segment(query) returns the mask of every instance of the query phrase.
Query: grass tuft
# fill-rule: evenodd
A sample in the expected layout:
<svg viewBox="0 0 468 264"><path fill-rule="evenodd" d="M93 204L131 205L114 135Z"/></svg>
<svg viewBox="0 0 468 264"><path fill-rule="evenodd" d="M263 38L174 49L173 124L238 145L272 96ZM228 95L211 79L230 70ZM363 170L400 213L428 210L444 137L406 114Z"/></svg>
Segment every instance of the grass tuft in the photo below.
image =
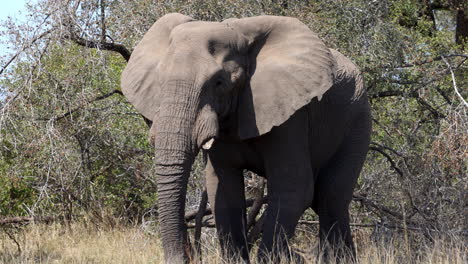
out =
<svg viewBox="0 0 468 264"><path fill-rule="evenodd" d="M160 241L157 236L149 234L139 227L120 226L112 228L89 228L82 224L74 224L68 227L58 224L53 225L31 225L16 231L4 229L0 233L0 263L142 263L163 263L163 253ZM357 230L355 237L359 264L375 263L380 264L398 263L461 264L468 263L467 255L468 251L466 241L463 237L444 235L435 238L431 241L415 239L408 241L397 234L390 237L376 239L369 233ZM298 232L298 236L291 242L291 248L305 259L307 263L320 263L322 256L317 249L317 242L314 235ZM232 263L232 261L223 260L215 238L213 230L208 230L202 237L203 263ZM274 263L294 263L290 258L282 257L280 261ZM254 257L251 257L255 264Z"/></svg>

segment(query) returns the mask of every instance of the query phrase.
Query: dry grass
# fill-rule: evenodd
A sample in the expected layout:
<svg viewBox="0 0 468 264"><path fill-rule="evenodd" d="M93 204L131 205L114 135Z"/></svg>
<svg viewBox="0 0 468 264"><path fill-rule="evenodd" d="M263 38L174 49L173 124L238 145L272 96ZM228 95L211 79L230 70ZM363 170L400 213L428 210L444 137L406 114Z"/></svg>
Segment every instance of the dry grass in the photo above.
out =
<svg viewBox="0 0 468 264"><path fill-rule="evenodd" d="M162 263L162 255L159 240L147 235L137 228L116 228L109 230L104 230L88 229L81 225L73 225L71 229L58 225L47 226L39 225L28 227L23 231L14 235L21 246L22 253L18 254L18 249L14 242L9 237L4 234L0 235L0 262L7 263Z"/></svg>
<svg viewBox="0 0 468 264"><path fill-rule="evenodd" d="M80 224L76 224L69 228L59 225L32 225L21 230L13 233L16 240L21 248L21 254L13 240L6 234L5 230L0 232L0 263L162 263L163 259L161 245L157 237L146 233L138 227L119 227L111 229L104 229L88 228ZM467 263L467 246L463 238L450 236L435 239L433 243L424 242L414 239L407 242L400 238L372 240L367 232L355 232L359 263L461 263ZM292 243L292 248L298 248L308 263L317 263L319 258L316 253L317 242L311 234L300 232L298 236ZM204 263L228 263L221 259L212 231L204 235L203 251ZM285 258L281 263L290 263Z"/></svg>

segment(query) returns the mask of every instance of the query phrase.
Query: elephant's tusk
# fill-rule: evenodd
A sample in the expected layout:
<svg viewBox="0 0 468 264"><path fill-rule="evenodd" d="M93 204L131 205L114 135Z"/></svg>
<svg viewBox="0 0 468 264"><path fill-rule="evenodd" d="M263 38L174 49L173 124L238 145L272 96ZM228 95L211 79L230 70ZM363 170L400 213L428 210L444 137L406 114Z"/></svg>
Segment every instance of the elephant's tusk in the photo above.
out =
<svg viewBox="0 0 468 264"><path fill-rule="evenodd" d="M203 149L208 150L212 147L212 145L214 142L214 138L211 138L211 139L204 143L202 147Z"/></svg>

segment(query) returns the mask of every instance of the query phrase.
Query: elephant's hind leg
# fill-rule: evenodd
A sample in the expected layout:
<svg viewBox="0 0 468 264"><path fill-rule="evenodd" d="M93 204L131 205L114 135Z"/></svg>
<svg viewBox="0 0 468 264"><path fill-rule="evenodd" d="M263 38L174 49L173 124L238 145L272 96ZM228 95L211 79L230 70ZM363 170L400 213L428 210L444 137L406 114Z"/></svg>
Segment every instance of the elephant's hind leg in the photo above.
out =
<svg viewBox="0 0 468 264"><path fill-rule="evenodd" d="M320 236L321 244L325 245L326 240L336 250L338 255L344 255L346 250L354 257L355 251L349 224L349 206L352 199L353 191L365 159L366 154L368 150L370 129L370 122L364 114L357 127L356 125L345 138L343 143L332 159L325 168L321 168L316 182L313 208L319 216L320 228ZM325 253L328 254L328 248L325 246Z"/></svg>

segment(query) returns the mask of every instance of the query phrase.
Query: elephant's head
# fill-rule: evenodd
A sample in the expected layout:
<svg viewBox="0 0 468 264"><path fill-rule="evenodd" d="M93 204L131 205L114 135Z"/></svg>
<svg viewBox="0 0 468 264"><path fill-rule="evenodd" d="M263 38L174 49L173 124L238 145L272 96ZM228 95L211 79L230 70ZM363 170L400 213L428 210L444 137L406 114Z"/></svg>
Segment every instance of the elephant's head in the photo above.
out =
<svg viewBox="0 0 468 264"><path fill-rule="evenodd" d="M223 22L201 22L180 14L168 14L158 20L145 35L134 51L122 75L122 90L130 102L147 118L153 121L152 134L156 150L156 158L160 227L166 259L186 256L187 244L184 216L185 198L187 181L194 158L201 147L209 149L214 140L228 136L242 140L257 137L282 124L297 110L307 104L315 97L320 98L333 84L334 61L327 47L303 24L295 18L266 16L238 19L230 19Z"/></svg>

